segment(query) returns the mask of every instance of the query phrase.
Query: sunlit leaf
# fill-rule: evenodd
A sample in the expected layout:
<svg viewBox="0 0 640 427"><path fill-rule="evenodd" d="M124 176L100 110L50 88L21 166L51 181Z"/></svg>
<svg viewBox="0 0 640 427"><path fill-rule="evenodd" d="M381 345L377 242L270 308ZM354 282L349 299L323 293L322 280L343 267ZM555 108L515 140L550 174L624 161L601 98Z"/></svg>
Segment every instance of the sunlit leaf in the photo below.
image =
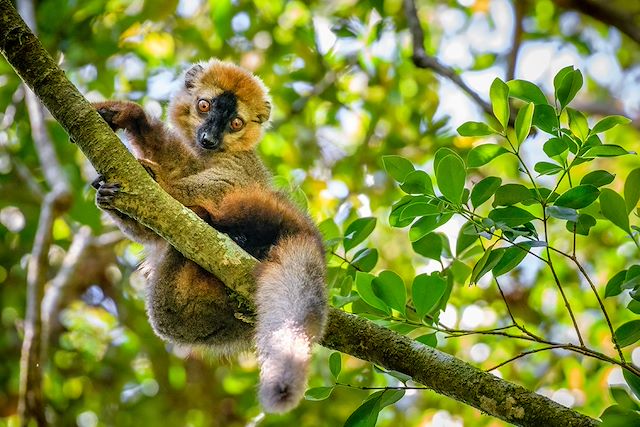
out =
<svg viewBox="0 0 640 427"><path fill-rule="evenodd" d="M531 102L525 106L520 109L516 117L515 124L516 139L519 146L524 141L529 134L532 122L533 115L534 111L534 104Z"/></svg>
<svg viewBox="0 0 640 427"><path fill-rule="evenodd" d="M629 173L625 182L624 189L624 197L627 208L627 212L630 212L637 206L640 199L640 168L636 168Z"/></svg>
<svg viewBox="0 0 640 427"><path fill-rule="evenodd" d="M627 209L625 201L619 194L612 190L607 188L602 189L599 197L600 201L600 205L603 216L628 234L631 234Z"/></svg>
<svg viewBox="0 0 640 427"><path fill-rule="evenodd" d="M436 172L436 179L440 190L446 198L455 204L460 204L461 202L466 176L466 170L463 162L456 156L450 155L442 159Z"/></svg>
<svg viewBox="0 0 640 427"><path fill-rule="evenodd" d="M430 176L425 172L421 170L415 170L408 173L405 178L400 187L403 191L409 194L419 194L432 195L434 194L433 187Z"/></svg>
<svg viewBox="0 0 640 427"><path fill-rule="evenodd" d="M345 250L349 250L365 240L370 235L374 229L376 224L376 218L372 217L365 217L363 218L359 218L353 221L346 229L343 243Z"/></svg>
<svg viewBox="0 0 640 427"><path fill-rule="evenodd" d="M502 181L500 177L490 176L483 179L479 182L473 186L470 197L473 207L476 208L488 200L496 191L500 186Z"/></svg>
<svg viewBox="0 0 640 427"><path fill-rule="evenodd" d="M377 297L381 299L388 306L406 315L406 289L402 278L395 272L388 270L383 270L372 282L372 288Z"/></svg>
<svg viewBox="0 0 640 427"><path fill-rule="evenodd" d="M376 277L371 274L357 271L356 274L356 288L362 300L372 307L380 310L388 314L392 314L387 304L376 295L373 289L372 281Z"/></svg>
<svg viewBox="0 0 640 427"><path fill-rule="evenodd" d="M572 188L568 190L555 200L554 205L575 209L581 209L588 206L597 200L600 192L596 187L590 184L584 184Z"/></svg>
<svg viewBox="0 0 640 427"><path fill-rule="evenodd" d="M311 388L306 391L304 396L305 400L312 401L321 401L327 399L332 393L335 387L314 387L316 388Z"/></svg>
<svg viewBox="0 0 640 427"><path fill-rule="evenodd" d="M495 207L500 206L510 206L533 198L531 191L523 185L519 184L505 184L497 189L492 205Z"/></svg>
<svg viewBox="0 0 640 427"><path fill-rule="evenodd" d="M640 320L633 320L625 323L616 329L614 334L617 341L620 347L625 347L635 343L640 339Z"/></svg>
<svg viewBox="0 0 640 427"><path fill-rule="evenodd" d="M609 184L614 180L616 174L612 174L607 171L603 170L595 170L584 175L579 184L590 184L599 187Z"/></svg>
<svg viewBox="0 0 640 427"><path fill-rule="evenodd" d="M589 148L582 156L586 158L601 157L613 157L631 154L635 153L628 151L622 147L617 145L609 144L602 144L604 145L599 145Z"/></svg>
<svg viewBox="0 0 640 427"><path fill-rule="evenodd" d="M490 88L490 98L494 115L505 130L508 125L510 113L509 103L508 102L509 88L503 81L498 78L496 78L493 82Z"/></svg>
<svg viewBox="0 0 640 427"><path fill-rule="evenodd" d="M483 144L478 146L477 146L470 150L467 156L467 163L468 167L477 167L482 166L488 163L501 155L510 152L505 148L496 144Z"/></svg>
<svg viewBox="0 0 640 427"><path fill-rule="evenodd" d="M487 124L480 122L476 122L470 121L463 124L457 128L457 132L462 136L472 137L475 136L484 136L491 135L497 132L491 128Z"/></svg>
<svg viewBox="0 0 640 427"><path fill-rule="evenodd" d="M592 130L592 133L601 133L606 131L618 125L631 123L631 120L623 116L614 115L612 116L608 116L602 119L596 123Z"/></svg>
<svg viewBox="0 0 640 427"><path fill-rule="evenodd" d="M444 279L437 275L437 273L430 274L432 275L422 274L415 277L412 286L412 301L418 315L421 319L435 308L440 299L444 295L446 288L446 283Z"/></svg>
<svg viewBox="0 0 640 427"><path fill-rule="evenodd" d="M539 87L529 81L516 79L507 82L507 86L509 87L509 96L520 99L524 101L533 103L537 105L540 104L548 104L546 97Z"/></svg>
<svg viewBox="0 0 640 427"><path fill-rule="evenodd" d="M395 180L400 183L404 182L410 172L414 171L414 166L410 161L403 157L396 155L388 155L382 157L383 166L388 174Z"/></svg>
<svg viewBox="0 0 640 427"><path fill-rule="evenodd" d="M329 365L330 371L332 375L335 379L337 379L341 371L341 353L339 352L334 352L330 355L329 360Z"/></svg>

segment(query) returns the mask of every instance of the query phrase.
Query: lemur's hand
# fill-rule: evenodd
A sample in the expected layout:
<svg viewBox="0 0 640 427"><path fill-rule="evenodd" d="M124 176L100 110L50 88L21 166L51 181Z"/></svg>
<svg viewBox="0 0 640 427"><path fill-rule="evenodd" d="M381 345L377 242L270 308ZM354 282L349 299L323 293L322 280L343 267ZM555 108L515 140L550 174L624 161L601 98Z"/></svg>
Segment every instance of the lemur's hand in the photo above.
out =
<svg viewBox="0 0 640 427"><path fill-rule="evenodd" d="M104 102L97 102L92 104L96 110L113 130L124 129L135 134L140 134L148 126L145 112L139 105L133 102L125 101L106 101Z"/></svg>
<svg viewBox="0 0 640 427"><path fill-rule="evenodd" d="M106 182L104 176L100 175L90 184L97 189L95 201L97 206L102 209L107 210L116 210L113 206L113 201L121 189L121 185L118 183L112 183Z"/></svg>

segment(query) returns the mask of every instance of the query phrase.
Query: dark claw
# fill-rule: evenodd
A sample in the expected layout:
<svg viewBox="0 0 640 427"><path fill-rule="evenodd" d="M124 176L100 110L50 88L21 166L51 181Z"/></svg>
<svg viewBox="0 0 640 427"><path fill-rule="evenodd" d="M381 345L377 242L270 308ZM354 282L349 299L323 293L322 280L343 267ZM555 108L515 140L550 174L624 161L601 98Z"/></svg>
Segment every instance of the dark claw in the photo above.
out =
<svg viewBox="0 0 640 427"><path fill-rule="evenodd" d="M103 108L98 108L97 111L100 115L114 131L118 128L117 127L113 122L113 120L117 112L105 107L101 107Z"/></svg>
<svg viewBox="0 0 640 427"><path fill-rule="evenodd" d="M96 196L96 202L98 206L106 208L110 207L115 197L120 191L121 187L120 184L115 183L113 184L106 183L102 183L98 189Z"/></svg>
<svg viewBox="0 0 640 427"><path fill-rule="evenodd" d="M103 183L105 182L105 178L104 175L99 174L94 181L92 181L91 185L94 189L98 190Z"/></svg>

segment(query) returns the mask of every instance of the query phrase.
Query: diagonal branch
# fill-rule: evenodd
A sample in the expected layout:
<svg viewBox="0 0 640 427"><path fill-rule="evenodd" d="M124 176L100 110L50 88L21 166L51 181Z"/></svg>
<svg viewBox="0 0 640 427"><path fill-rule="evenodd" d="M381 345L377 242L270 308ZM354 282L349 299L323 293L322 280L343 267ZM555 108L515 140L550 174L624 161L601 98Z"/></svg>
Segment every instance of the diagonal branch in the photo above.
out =
<svg viewBox="0 0 640 427"><path fill-rule="evenodd" d="M634 14L626 13L611 6L610 2L591 0L554 0L555 4L562 8L573 9L596 20L616 28L640 45L640 24L634 20Z"/></svg>
<svg viewBox="0 0 640 427"><path fill-rule="evenodd" d="M413 52L412 59L415 65L420 68L429 69L450 80L466 93L489 115L493 115L493 111L490 104L481 97L471 87L467 85L454 68L444 65L435 57L428 54L424 47L424 32L420 22L415 4L413 0L404 0L404 9L410 32L412 36Z"/></svg>
<svg viewBox="0 0 640 427"><path fill-rule="evenodd" d="M257 262L227 238L217 232L161 190L129 153L89 104L66 78L19 17L8 0L0 0L0 49L25 82L29 85L84 152L99 172L110 180L120 182L124 191L123 200L117 199L119 209L153 229L166 239L186 256L217 276L231 289L246 300L249 309L255 285L252 272ZM593 419L567 408L517 385L483 372L457 358L376 325L364 319L332 309L324 345L391 369L406 373L429 388L479 409L484 412L511 423L524 426L594 426L598 423Z"/></svg>

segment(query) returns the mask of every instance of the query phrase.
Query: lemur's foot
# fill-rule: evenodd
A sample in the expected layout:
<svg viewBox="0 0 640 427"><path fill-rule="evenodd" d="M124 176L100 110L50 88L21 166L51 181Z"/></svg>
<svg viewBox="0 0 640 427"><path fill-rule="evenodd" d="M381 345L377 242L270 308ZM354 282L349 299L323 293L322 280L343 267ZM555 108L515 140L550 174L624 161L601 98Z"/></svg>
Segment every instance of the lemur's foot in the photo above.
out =
<svg viewBox="0 0 640 427"><path fill-rule="evenodd" d="M119 193L121 189L121 185L118 183L112 183L102 182L99 186L96 193L96 203L98 207L109 210L114 209L113 204L114 199Z"/></svg>
<svg viewBox="0 0 640 427"><path fill-rule="evenodd" d="M105 178L104 175L99 174L91 183L91 186L96 190L100 188L101 184L105 182Z"/></svg>

